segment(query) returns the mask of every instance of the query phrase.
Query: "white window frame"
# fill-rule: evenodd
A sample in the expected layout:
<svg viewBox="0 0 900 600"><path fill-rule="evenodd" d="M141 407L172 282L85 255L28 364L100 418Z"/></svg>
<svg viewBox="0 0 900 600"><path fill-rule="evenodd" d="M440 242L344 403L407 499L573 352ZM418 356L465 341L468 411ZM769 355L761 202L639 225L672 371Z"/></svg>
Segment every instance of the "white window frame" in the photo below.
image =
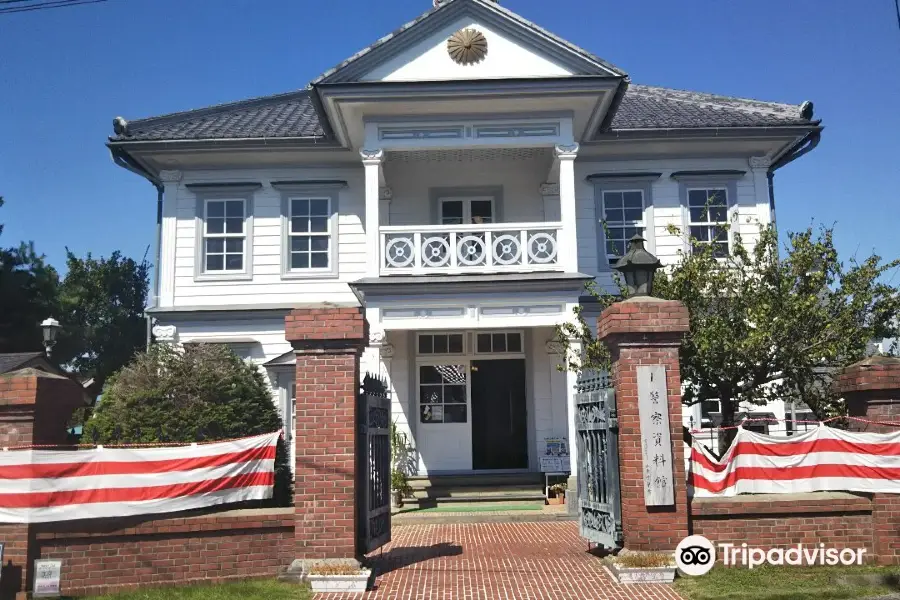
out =
<svg viewBox="0 0 900 600"><path fill-rule="evenodd" d="M348 186L345 181L275 181L271 183L273 188L281 192L281 218L282 222L281 233L281 279L295 279L312 278L317 279L338 277L339 271L339 223L340 191ZM327 233L329 237L328 268L292 268L292 256L291 241L294 237L324 235L324 232L308 232L297 234L292 233L291 225L292 209L292 200L321 200L326 198L329 202Z"/></svg>
<svg viewBox="0 0 900 600"><path fill-rule="evenodd" d="M618 238L611 240L606 238L606 233L614 229L621 230L632 228L641 230L641 234L646 240L648 236L647 227L647 195L644 189L639 187L632 188L610 189L601 190L601 207L602 213L600 216L601 223L605 224L604 234L605 246L605 259L610 268L621 256L611 254L609 250L609 241L618 241ZM624 195L628 193L638 193L641 197L641 219L638 221L630 221L624 220ZM621 194L623 201L622 212L623 210L623 221L617 222L611 222L606 219L607 201L607 195L612 194ZM628 243L629 237L624 237L625 246L624 251L628 252Z"/></svg>
<svg viewBox="0 0 900 600"><path fill-rule="evenodd" d="M472 344L472 353L480 359L487 355L494 355L501 356L505 358L512 358L523 357L526 351L525 346L525 335L523 330L476 330L472 332L473 341ZM493 349L493 335L506 335L506 344L508 349L509 336L514 335L518 336L520 341L520 351L498 351ZM478 347L478 335L490 335L492 338L491 350L487 352L480 351Z"/></svg>
<svg viewBox="0 0 900 600"><path fill-rule="evenodd" d="M732 250L732 237L730 229L732 199L727 185L721 184L711 184L707 185L690 185L686 187L687 235L691 236L693 227L703 227L707 229L708 241L697 240L692 241L697 245L711 245L713 229L717 227L726 227L726 235L727 252L730 254ZM707 203L703 206L708 207L710 192L724 192L725 196L724 200L725 216L725 221L711 221L711 211L706 210L707 221L694 221L691 216L691 208L695 208L690 203L691 192L702 191L706 193ZM722 260L727 257L715 257Z"/></svg>
<svg viewBox="0 0 900 600"><path fill-rule="evenodd" d="M459 331L430 331L417 333L415 340L416 344L414 350L416 355L422 357L428 357L424 360L429 360L433 357L451 357L455 358L464 357L468 354L467 349L467 336L465 332ZM420 347L420 339L424 337L448 336L448 353L421 353L419 349ZM453 353L449 352L449 335L460 335L462 339L462 348L461 352ZM432 348L434 347L432 341Z"/></svg>
<svg viewBox="0 0 900 600"><path fill-rule="evenodd" d="M220 274L243 273L246 269L246 228L247 204L244 198L207 198L203 200L204 209L203 228L203 273L208 274ZM242 211L241 218L241 232L227 232L227 220L235 217L229 217L227 213L228 204L237 202L241 204ZM223 232L210 233L208 228L210 216L209 209L211 204L222 204L223 217L215 217L223 219ZM221 255L223 260L223 269L209 269L208 260L210 255L215 256ZM228 255L241 255L241 269L228 269L227 264ZM241 253L228 252L228 240L241 239ZM223 244L222 252L209 252L208 243L213 240L222 240Z"/></svg>
<svg viewBox="0 0 900 600"><path fill-rule="evenodd" d="M471 364L470 360L464 357L460 358L454 354L445 358L422 360L417 360L415 366L416 387L415 392L415 417L417 425L460 425L471 426L471 378L470 374ZM423 385L421 378L421 367L438 367L440 366L462 366L465 378L465 403L455 402L449 404L458 405L464 405L466 409L466 420L462 422L456 421L447 422L442 419L440 422L434 421L423 421L421 409L423 404L431 404L422 402L421 389ZM428 386L433 386L439 384L423 384ZM448 403L441 402L442 406Z"/></svg>
<svg viewBox="0 0 900 600"><path fill-rule="evenodd" d="M287 199L287 216L288 220L287 239L287 264L285 268L287 273L330 274L333 270L335 240L332 219L333 212L332 205L332 197L325 195L289 195ZM324 201L328 204L324 217L326 221L326 230L322 232L314 232L309 229L305 232L294 232L292 225L295 216L293 212L294 201L306 201L310 204L315 201ZM312 267L312 237L328 237L328 250L326 254L328 262L327 267ZM309 258L309 267L294 268L293 263L293 257L294 253L305 253ZM307 251L294 251L292 240L307 238L309 242ZM313 217L311 207L306 217L310 221Z"/></svg>
<svg viewBox="0 0 900 600"><path fill-rule="evenodd" d="M603 225L606 217L605 202L605 194L612 193L641 192L643 208L641 221L647 250L652 253L656 253L656 239L654 211L653 183L659 179L662 173L638 172L627 173L599 173L588 176L587 180L594 184L594 197L597 261L597 272L607 272L612 270L606 234ZM630 226L624 223L614 225L623 228Z"/></svg>
<svg viewBox="0 0 900 600"><path fill-rule="evenodd" d="M186 187L195 194L196 201L195 224L195 281L244 280L253 279L253 224L254 192L262 186L258 183L215 183L213 184L187 184ZM226 239L243 238L243 265L241 270L219 270L209 271L206 267L206 240L211 239ZM241 201L244 207L243 230L242 234L207 233L207 208L210 202L228 202L230 201Z"/></svg>
<svg viewBox="0 0 900 600"><path fill-rule="evenodd" d="M462 225L476 225L472 221L472 202L489 202L491 207L491 221L482 224L488 225L497 223L497 208L494 196L452 196L440 197L438 200L438 224L444 225L444 205L449 202L462 202ZM458 225L446 224L451 227Z"/></svg>
<svg viewBox="0 0 900 600"><path fill-rule="evenodd" d="M733 252L734 236L734 229L739 204L737 182L741 180L746 176L746 172L741 170L713 170L709 171L681 171L672 173L670 177L679 183L679 196L682 209L682 229L684 236L683 252L687 255L694 251L690 241L690 228L692 221L690 215L689 190L726 189L726 212L727 224L731 225L728 232L728 248L729 254ZM717 222L698 225L715 226Z"/></svg>

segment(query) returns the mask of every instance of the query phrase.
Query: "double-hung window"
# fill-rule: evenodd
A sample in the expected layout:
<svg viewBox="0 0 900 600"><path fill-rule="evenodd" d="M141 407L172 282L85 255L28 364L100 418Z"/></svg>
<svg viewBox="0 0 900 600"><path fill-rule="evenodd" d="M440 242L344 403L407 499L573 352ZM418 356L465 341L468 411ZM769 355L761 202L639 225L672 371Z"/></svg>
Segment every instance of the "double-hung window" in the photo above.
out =
<svg viewBox="0 0 900 600"><path fill-rule="evenodd" d="M289 267L291 271L329 270L331 265L332 234L331 229L331 197L297 197L291 196L289 200Z"/></svg>
<svg viewBox="0 0 900 600"><path fill-rule="evenodd" d="M727 256L729 251L728 227L728 190L724 187L711 187L707 188L687 188L687 198L689 222L689 231L694 247L711 246L714 257L721 258Z"/></svg>
<svg viewBox="0 0 900 600"><path fill-rule="evenodd" d="M186 184L187 189L196 195L196 219L195 280L234 279L248 279L252 278L253 232L253 193L262 186L258 183L240 183L203 184Z"/></svg>
<svg viewBox="0 0 900 600"><path fill-rule="evenodd" d="M636 235L640 235L647 239L646 248L653 253L655 249L652 191L653 183L660 177L660 173L631 172L627 173L601 173L588 176L587 180L594 184L598 262L599 270L608 270L628 251L629 240Z"/></svg>
<svg viewBox="0 0 900 600"><path fill-rule="evenodd" d="M282 278L305 278L330 277L338 274L338 208L339 190L347 185L342 181L318 181L312 182L293 181L289 182L272 182L272 187L282 193L283 234L282 239Z"/></svg>
<svg viewBox="0 0 900 600"><path fill-rule="evenodd" d="M645 236L645 226L644 217L645 203L643 190L602 191L603 224L606 241L606 259L611 267L627 252L628 240L635 235Z"/></svg>
<svg viewBox="0 0 900 600"><path fill-rule="evenodd" d="M246 219L247 215L245 199L205 199L204 204L203 235L204 273L243 273L246 266L245 252L247 239L246 234Z"/></svg>
<svg viewBox="0 0 900 600"><path fill-rule="evenodd" d="M690 252L709 247L716 258L723 258L729 256L731 239L728 228L736 213L737 199L737 183L747 174L743 170L710 170L708 171L679 171L671 173L671 178L678 182L680 199L683 207L684 231L690 242L686 238L684 250Z"/></svg>

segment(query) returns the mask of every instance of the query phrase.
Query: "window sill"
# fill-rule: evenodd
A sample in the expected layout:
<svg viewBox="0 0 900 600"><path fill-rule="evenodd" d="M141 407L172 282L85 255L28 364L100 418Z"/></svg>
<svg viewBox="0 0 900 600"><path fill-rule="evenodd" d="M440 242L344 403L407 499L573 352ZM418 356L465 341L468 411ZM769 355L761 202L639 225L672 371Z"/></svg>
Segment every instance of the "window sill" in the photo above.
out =
<svg viewBox="0 0 900 600"><path fill-rule="evenodd" d="M197 274L194 278L195 282L235 281L247 281L252 280L253 276L252 273L239 272L241 273L205 273Z"/></svg>
<svg viewBox="0 0 900 600"><path fill-rule="evenodd" d="M306 271L292 271L282 272L281 277L282 280L295 280L318 279L335 279L339 277L338 272L333 270L321 271L310 270Z"/></svg>

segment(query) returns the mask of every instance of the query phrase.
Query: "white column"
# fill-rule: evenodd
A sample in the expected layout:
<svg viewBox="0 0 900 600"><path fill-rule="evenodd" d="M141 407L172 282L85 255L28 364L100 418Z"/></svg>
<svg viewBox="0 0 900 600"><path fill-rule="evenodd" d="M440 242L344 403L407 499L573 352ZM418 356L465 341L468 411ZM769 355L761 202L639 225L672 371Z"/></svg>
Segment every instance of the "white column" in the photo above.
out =
<svg viewBox="0 0 900 600"><path fill-rule="evenodd" d="M170 307L174 306L175 288L175 269L176 255L178 192L183 173L176 170L165 170L160 172L160 178L163 183L164 190L160 244L160 264L156 265L156 275L159 281L158 297L155 301L155 306ZM194 257L198 262L203 257ZM198 230L195 235L200 235ZM192 250L197 246L193 245Z"/></svg>
<svg viewBox="0 0 900 600"><path fill-rule="evenodd" d="M762 226L766 226L771 223L773 217L770 202L768 183L768 170L771 165L771 160L766 157L751 157L749 160L755 191L758 216L759 221Z"/></svg>
<svg viewBox="0 0 900 600"><path fill-rule="evenodd" d="M381 251L379 230L380 218L380 171L385 152L381 149L362 149L360 153L365 171L365 225L367 260L366 277L377 277L380 270Z"/></svg>
<svg viewBox="0 0 900 600"><path fill-rule="evenodd" d="M567 419L568 433L568 441L570 456L570 473L572 477L577 477L577 461L578 457L577 444L577 436L575 424L576 412L576 398L578 373L570 369L566 369L566 376ZM582 350L580 341L576 339L569 339L569 356L580 356Z"/></svg>
<svg viewBox="0 0 900 600"><path fill-rule="evenodd" d="M559 182L560 216L563 232L562 239L558 241L560 263L567 272L578 272L577 241L577 226L575 173L574 164L579 148L578 144L571 145L557 145L555 149L559 165Z"/></svg>

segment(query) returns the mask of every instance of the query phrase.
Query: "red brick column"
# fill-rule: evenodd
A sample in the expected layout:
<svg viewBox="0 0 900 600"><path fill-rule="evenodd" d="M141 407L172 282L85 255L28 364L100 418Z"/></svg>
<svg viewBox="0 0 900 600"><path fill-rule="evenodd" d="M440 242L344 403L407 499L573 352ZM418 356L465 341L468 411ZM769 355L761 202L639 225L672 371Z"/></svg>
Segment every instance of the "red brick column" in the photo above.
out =
<svg viewBox="0 0 900 600"><path fill-rule="evenodd" d="M66 442L68 421L75 409L84 405L84 391L78 383L64 376L46 372L31 368L27 368L0 376L0 448L45 444L62 444ZM0 524L0 542L5 543L2 570L0 574L0 600L26 597L25 591L30 589L31 567L37 551L34 526L15 524Z"/></svg>
<svg viewBox="0 0 900 600"><path fill-rule="evenodd" d="M360 386L360 356L367 340L367 326L361 308L305 308L293 310L286 319L286 337L296 350L296 409L295 536L297 557L304 560L317 559L356 559L356 404Z"/></svg>
<svg viewBox="0 0 900 600"><path fill-rule="evenodd" d="M887 422L900 422L900 358L875 356L853 364L846 368L837 379L836 383L847 404L849 416ZM882 564L900 564L900 494L873 494L874 547L878 562ZM896 432L898 427L873 425L851 420L850 429L857 431L880 432Z"/></svg>
<svg viewBox="0 0 900 600"><path fill-rule="evenodd" d="M636 297L612 305L601 314L598 324L598 338L606 343L612 354L612 376L615 388L619 428L619 456L624 548L641 551L670 551L688 534L688 512L682 429L681 384L679 362L679 344L690 326L687 308L678 301L666 301L650 297ZM643 465L637 387L637 368L641 365L661 365L665 367L676 504L672 506L646 507L644 497Z"/></svg>

